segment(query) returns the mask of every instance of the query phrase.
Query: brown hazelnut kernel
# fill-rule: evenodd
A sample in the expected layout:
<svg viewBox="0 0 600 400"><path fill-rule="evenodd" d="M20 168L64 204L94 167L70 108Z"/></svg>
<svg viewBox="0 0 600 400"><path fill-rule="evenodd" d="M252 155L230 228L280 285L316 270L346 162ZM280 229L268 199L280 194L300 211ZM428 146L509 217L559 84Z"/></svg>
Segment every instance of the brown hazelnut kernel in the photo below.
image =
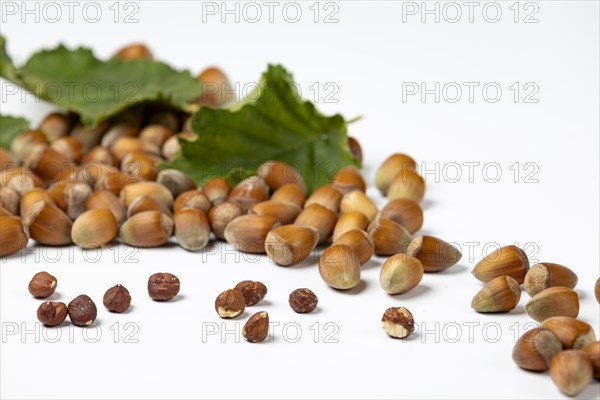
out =
<svg viewBox="0 0 600 400"><path fill-rule="evenodd" d="M103 300L103 304L108 310L112 312L121 313L125 311L130 307L131 301L131 297L129 291L123 286L119 284L115 286L108 289L104 295Z"/></svg>
<svg viewBox="0 0 600 400"><path fill-rule="evenodd" d="M50 296L55 292L57 284L56 278L47 272L43 271L35 274L29 284L28 289L33 296L37 298L46 298Z"/></svg>
<svg viewBox="0 0 600 400"><path fill-rule="evenodd" d="M269 324L269 317L267 312L264 311L253 314L248 320L243 327L242 334L246 340L252 343L256 343L261 342L268 336Z"/></svg>
<svg viewBox="0 0 600 400"><path fill-rule="evenodd" d="M234 288L241 291L244 297L245 306L250 306L254 305L263 300L267 292L267 288L262 282L256 281L245 280L238 283Z"/></svg>
<svg viewBox="0 0 600 400"><path fill-rule="evenodd" d="M85 295L79 295L68 304L68 311L69 317L74 325L82 327L91 325L95 320L97 316L97 309L95 304L89 296Z"/></svg>
<svg viewBox="0 0 600 400"><path fill-rule="evenodd" d="M37 317L40 322L47 326L56 326L61 324L66 319L67 313L67 307L64 303L60 302L43 302L39 307L37 311Z"/></svg>
<svg viewBox="0 0 600 400"><path fill-rule="evenodd" d="M155 273L148 279L148 292L151 299L157 301L166 301L170 300L176 296L180 289L180 281L175 275L168 273Z"/></svg>
<svg viewBox="0 0 600 400"><path fill-rule="evenodd" d="M408 337L414 330L414 320L410 311L403 307L391 307L386 310L382 318L381 324L384 330L389 336L402 339Z"/></svg>
<svg viewBox="0 0 600 400"><path fill-rule="evenodd" d="M291 307L295 312L300 313L309 313L315 310L318 303L318 298L311 290L304 288L293 290L293 292L289 295L289 303Z"/></svg>
<svg viewBox="0 0 600 400"><path fill-rule="evenodd" d="M234 318L240 315L244 312L245 308L245 301L243 293L237 289L228 289L220 294L217 298L215 302L215 308L218 314L223 318Z"/></svg>

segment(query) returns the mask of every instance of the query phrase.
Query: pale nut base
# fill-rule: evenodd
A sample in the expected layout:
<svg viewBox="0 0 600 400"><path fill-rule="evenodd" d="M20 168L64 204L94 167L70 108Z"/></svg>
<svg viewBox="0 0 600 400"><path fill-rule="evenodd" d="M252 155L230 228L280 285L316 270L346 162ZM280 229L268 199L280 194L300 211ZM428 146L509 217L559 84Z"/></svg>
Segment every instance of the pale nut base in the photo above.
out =
<svg viewBox="0 0 600 400"><path fill-rule="evenodd" d="M223 318L234 318L242 314L243 310L242 311L236 310L228 310L223 307L218 307L217 309L217 313Z"/></svg>
<svg viewBox="0 0 600 400"><path fill-rule="evenodd" d="M400 325L387 321L382 321L381 323L382 327L387 334L392 337L400 339L403 339L407 337L412 333Z"/></svg>

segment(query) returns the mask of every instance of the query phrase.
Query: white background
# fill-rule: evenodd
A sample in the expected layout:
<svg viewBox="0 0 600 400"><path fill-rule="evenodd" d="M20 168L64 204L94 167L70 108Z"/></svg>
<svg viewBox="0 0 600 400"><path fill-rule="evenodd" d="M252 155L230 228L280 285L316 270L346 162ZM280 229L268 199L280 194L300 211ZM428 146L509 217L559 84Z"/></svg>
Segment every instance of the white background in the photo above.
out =
<svg viewBox="0 0 600 400"><path fill-rule="evenodd" d="M464 257L459 264L446 272L426 275L419 287L404 295L388 296L379 288L378 275L383 258L375 258L363 268L363 284L345 293L328 288L321 280L314 262L283 269L266 260L237 255L222 244L195 255L172 245L167 248L135 251L114 246L86 257L77 249L27 248L25 255L1 262L1 394L3 398L189 398L207 397L304 398L551 398L562 397L547 375L520 371L510 359L515 336L529 328L532 321L523 310L529 296L524 292L518 309L504 315L480 315L470 309L470 300L482 285L468 272L495 244L520 244L534 260L562 263L579 274L580 317L599 329L599 308L592 291L599 274L599 124L599 44L598 1L542 1L518 4L519 16L516 23L513 2L497 2L503 15L493 24L494 9L479 2L470 23L467 6L458 2L463 18L451 24L455 11L439 3L440 17L402 14L413 4L398 2L337 1L336 23L322 23L332 6L319 5L319 23L314 22L313 2L298 2L303 14L298 23L286 22L280 4L269 23L268 9L261 1L262 21L251 23L240 2L240 17L203 14L202 2L136 2L138 23L113 22L112 2L99 3L103 14L99 23L86 22L79 7L70 23L66 6L59 1L63 15L58 23L45 22L41 3L39 23L30 15L4 13L1 30L8 40L8 51L18 63L38 49L62 44L91 46L99 57L109 57L119 46L136 40L148 43L157 58L195 73L212 64L221 66L240 87L257 80L267 63L281 63L293 71L305 97L315 100L312 84L321 88L316 104L323 112L365 117L349 129L361 142L365 157L364 176L371 185L379 163L394 151L406 152L418 160L427 179L424 232L460 244ZM54 299L66 302L84 292L100 306L96 329L37 329L35 313L40 301L31 298L26 287L33 273L49 270L60 281ZM243 318L223 323L212 307L217 294L244 279L261 280L270 290L264 302L247 310ZM233 334L202 337L208 327L240 329L249 314L261 310L267 310L276 326L273 343L249 344ZM381 315L390 305L410 308L421 331L405 342L388 338L379 325ZM177 302L157 303L148 299L145 286L149 274L169 270L181 278L182 290ZM49 107L8 93L2 82L2 113L25 115L36 124ZM125 285L133 295L132 311L121 315L108 313L101 305L103 291L117 283ZM287 305L287 295L297 287L310 287L319 297L318 313L297 316ZM462 99L452 104L453 91L435 101L434 95L402 97L411 82L431 87L455 82L463 87ZM503 90L498 102L486 101L480 88L493 82ZM527 82L538 88L537 103L524 103ZM594 382L579 397L599 398L599 384ZM327 82L338 88L333 103L325 100ZM284 336L281 326L295 322L302 335L296 343L293 324ZM464 81L479 83L471 103ZM517 81L522 96L515 103L513 85ZM372 188L368 192L382 206L385 201ZM471 180L466 163L478 162ZM537 23L523 23L523 18L533 12ZM337 327L331 344L324 338ZM458 165L463 176L455 180Z"/></svg>

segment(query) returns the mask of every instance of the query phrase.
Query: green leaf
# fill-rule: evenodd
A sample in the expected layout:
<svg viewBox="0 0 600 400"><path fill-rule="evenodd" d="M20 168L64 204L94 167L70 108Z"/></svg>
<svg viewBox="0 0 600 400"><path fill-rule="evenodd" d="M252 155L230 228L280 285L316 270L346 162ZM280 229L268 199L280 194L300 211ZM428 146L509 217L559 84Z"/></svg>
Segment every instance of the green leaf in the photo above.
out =
<svg viewBox="0 0 600 400"><path fill-rule="evenodd" d="M15 67L6 51L4 38L0 35L0 76L7 79L65 110L79 114L85 124L94 125L137 103L146 102L155 102L181 109L186 108L202 91L202 84L187 71L177 71L162 62L144 60L130 60L126 61L115 58L105 61L98 60L89 49L82 48L70 50L61 45L55 49L41 51L31 56L23 66Z"/></svg>
<svg viewBox="0 0 600 400"><path fill-rule="evenodd" d="M18 77L17 71L13 64L12 60L6 51L6 45L5 38L0 34L0 76L1 76L17 84L22 85L22 83Z"/></svg>
<svg viewBox="0 0 600 400"><path fill-rule="evenodd" d="M30 123L25 119L20 117L16 117L4 115L0 115L0 147L4 148L9 150L12 139L18 134L29 129Z"/></svg>
<svg viewBox="0 0 600 400"><path fill-rule="evenodd" d="M261 163L270 160L284 161L297 169L302 175L309 193L316 187L327 183L340 168L349 165L359 165L350 152L347 142L347 123L341 115L326 116L320 113L311 102L300 99L292 76L281 66L270 65L264 74L256 90L244 100L227 109L202 108L193 118L192 127L199 137L194 141L180 140L182 154L165 167L180 169L193 177L200 184L214 176L225 176L236 183L242 177L253 174Z"/></svg>

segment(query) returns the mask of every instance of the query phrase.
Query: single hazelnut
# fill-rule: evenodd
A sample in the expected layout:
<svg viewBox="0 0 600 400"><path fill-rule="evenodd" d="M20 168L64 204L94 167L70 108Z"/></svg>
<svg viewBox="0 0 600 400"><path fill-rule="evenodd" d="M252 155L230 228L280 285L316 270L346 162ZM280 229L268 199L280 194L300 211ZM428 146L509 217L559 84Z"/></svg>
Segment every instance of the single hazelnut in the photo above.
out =
<svg viewBox="0 0 600 400"><path fill-rule="evenodd" d="M29 292L36 298L46 298L50 296L55 292L57 285L57 279L53 276L47 272L43 271L35 274L29 284L28 287Z"/></svg>
<svg viewBox="0 0 600 400"><path fill-rule="evenodd" d="M108 310L112 312L121 313L125 311L130 307L131 301L131 297L129 291L123 286L119 284L115 286L108 289L104 295L103 300L103 304Z"/></svg>
<svg viewBox="0 0 600 400"><path fill-rule="evenodd" d="M68 304L68 311L69 317L74 325L82 327L88 326L92 324L95 320L97 316L97 309L95 304L89 296L85 295L79 295Z"/></svg>
<svg viewBox="0 0 600 400"><path fill-rule="evenodd" d="M245 280L238 283L234 288L241 291L244 297L245 306L250 306L254 305L263 300L267 292L267 287L263 283L256 281Z"/></svg>
<svg viewBox="0 0 600 400"><path fill-rule="evenodd" d="M382 318L381 323L384 330L391 337L402 339L408 337L414 330L414 320L412 315L409 310L403 307L391 307L386 310Z"/></svg>
<svg viewBox="0 0 600 400"><path fill-rule="evenodd" d="M318 297L310 290L305 288L301 288L293 291L289 296L289 303L291 307L295 312L300 313L309 313L315 310L317 306L318 302Z"/></svg>
<svg viewBox="0 0 600 400"><path fill-rule="evenodd" d="M155 273L148 279L148 292L151 299L157 301L167 301L173 299L178 293L180 289L180 281L175 275L168 273Z"/></svg>
<svg viewBox="0 0 600 400"><path fill-rule="evenodd" d="M564 350L553 357L550 364L550 376L555 384L562 392L568 396L575 396L584 390L588 385L593 376L593 365L591 361L582 350Z"/></svg>
<svg viewBox="0 0 600 400"><path fill-rule="evenodd" d="M47 326L55 326L59 325L64 322L67 315L67 307L64 303L60 302L43 302L39 307L37 311L37 317L40 322Z"/></svg>
<svg viewBox="0 0 600 400"><path fill-rule="evenodd" d="M264 311L253 314L248 320L243 327L242 334L246 340L252 343L256 343L261 342L268 336L269 324L269 317L267 312Z"/></svg>
<svg viewBox="0 0 600 400"><path fill-rule="evenodd" d="M403 253L398 253L387 259L382 266L380 272L380 284L386 293L393 294L405 293L416 287L422 279L424 272L422 263L416 258Z"/></svg>
<svg viewBox="0 0 600 400"><path fill-rule="evenodd" d="M334 288L346 290L354 287L359 284L361 275L360 265L360 261L357 255L349 246L338 244L334 244L325 250L320 257L318 264L319 272L323 280L330 286Z"/></svg>
<svg viewBox="0 0 600 400"><path fill-rule="evenodd" d="M244 312L245 308L245 299L243 294L241 290L235 289L228 289L220 294L217 298L215 302L215 308L220 317L225 318L234 318L240 315Z"/></svg>

